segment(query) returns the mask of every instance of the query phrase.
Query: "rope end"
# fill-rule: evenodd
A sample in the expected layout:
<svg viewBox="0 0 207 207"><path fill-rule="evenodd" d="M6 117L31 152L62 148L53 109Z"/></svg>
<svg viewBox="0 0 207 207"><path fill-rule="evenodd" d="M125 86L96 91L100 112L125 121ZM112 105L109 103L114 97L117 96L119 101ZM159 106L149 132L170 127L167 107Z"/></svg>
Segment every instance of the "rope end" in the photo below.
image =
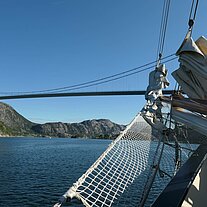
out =
<svg viewBox="0 0 207 207"><path fill-rule="evenodd" d="M52 207L61 207L63 203L65 203L67 200L67 198L63 196L59 199L58 203L57 203Z"/></svg>

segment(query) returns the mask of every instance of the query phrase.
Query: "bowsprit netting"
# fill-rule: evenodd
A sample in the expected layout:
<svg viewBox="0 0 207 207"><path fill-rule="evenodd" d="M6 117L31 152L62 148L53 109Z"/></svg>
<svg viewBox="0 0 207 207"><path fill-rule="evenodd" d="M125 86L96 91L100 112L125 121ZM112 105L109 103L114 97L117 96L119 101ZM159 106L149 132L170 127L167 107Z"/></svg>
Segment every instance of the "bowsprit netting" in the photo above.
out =
<svg viewBox="0 0 207 207"><path fill-rule="evenodd" d="M76 198L80 200L85 206L90 207L108 207L115 203L116 205L118 199L125 191L128 188L134 183L137 183L139 179L143 179L143 176L139 175L144 173L149 166L149 161L152 158L149 158L149 153L152 157L152 153L150 153L151 143L153 139L154 142L156 138L152 134L152 130L151 126L147 124L139 113L135 118L117 138L89 169L78 180L64 195L64 199L72 198ZM143 189L143 185L138 187ZM59 207L61 204L59 202Z"/></svg>

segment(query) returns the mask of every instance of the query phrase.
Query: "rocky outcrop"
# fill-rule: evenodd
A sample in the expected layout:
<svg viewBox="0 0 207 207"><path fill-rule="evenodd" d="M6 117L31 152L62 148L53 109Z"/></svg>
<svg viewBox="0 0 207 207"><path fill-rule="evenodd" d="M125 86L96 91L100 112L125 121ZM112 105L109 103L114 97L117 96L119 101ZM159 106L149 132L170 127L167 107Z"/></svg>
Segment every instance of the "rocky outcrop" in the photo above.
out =
<svg viewBox="0 0 207 207"><path fill-rule="evenodd" d="M10 106L4 103L0 103L0 136L39 136L62 137L72 137L101 138L113 138L117 136L124 127L123 125L119 125L114 123L109 120L105 119L93 120L89 120L78 123L67 123L57 122L53 123L37 124L30 121L25 118L17 112Z"/></svg>
<svg viewBox="0 0 207 207"><path fill-rule="evenodd" d="M125 127L123 125L119 125L114 123L109 120L105 119L100 119L98 120L89 120L78 123L64 123L60 122L54 123L39 124L32 127L33 131L34 131L39 134L44 136L67 137L80 137L101 138L113 138L117 136Z"/></svg>
<svg viewBox="0 0 207 207"><path fill-rule="evenodd" d="M0 134L16 135L24 135L31 134L32 132L31 128L36 124L34 123L33 123L28 120L21 115L17 112L10 106L8 104L2 103L0 101Z"/></svg>

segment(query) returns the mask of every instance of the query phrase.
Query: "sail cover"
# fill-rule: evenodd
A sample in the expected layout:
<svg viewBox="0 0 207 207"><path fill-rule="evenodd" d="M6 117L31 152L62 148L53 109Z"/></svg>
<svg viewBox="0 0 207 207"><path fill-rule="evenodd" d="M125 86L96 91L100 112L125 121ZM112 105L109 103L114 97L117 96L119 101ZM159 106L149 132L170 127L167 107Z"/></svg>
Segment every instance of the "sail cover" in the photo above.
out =
<svg viewBox="0 0 207 207"><path fill-rule="evenodd" d="M207 99L207 40L206 38L202 36L195 43L191 37L187 37L177 52L177 55L179 55L180 68L173 72L172 74L173 76L182 88L182 89L190 98L195 99Z"/></svg>

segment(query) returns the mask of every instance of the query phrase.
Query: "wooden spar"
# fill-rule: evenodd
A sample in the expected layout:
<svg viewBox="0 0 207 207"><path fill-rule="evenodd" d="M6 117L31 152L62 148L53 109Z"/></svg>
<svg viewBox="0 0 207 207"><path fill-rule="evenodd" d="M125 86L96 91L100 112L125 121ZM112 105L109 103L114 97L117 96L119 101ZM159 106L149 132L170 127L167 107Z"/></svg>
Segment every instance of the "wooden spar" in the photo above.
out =
<svg viewBox="0 0 207 207"><path fill-rule="evenodd" d="M194 112L198 112L198 113L207 115L207 109L206 104L202 104L204 103L207 101L205 100L200 100L203 102L201 103L194 101L191 100L186 98L177 97L173 97L173 99L172 101L170 97L168 97L164 96L160 98L162 102L172 103L173 108L174 107L178 107Z"/></svg>

